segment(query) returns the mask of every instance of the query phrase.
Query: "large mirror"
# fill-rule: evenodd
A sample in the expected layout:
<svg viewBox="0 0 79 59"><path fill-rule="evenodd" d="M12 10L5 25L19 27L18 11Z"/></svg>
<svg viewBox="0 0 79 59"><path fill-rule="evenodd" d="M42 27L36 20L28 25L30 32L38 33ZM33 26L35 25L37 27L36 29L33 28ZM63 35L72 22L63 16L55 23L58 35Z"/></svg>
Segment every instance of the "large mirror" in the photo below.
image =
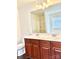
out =
<svg viewBox="0 0 79 59"><path fill-rule="evenodd" d="M33 33L47 33L56 34L60 34L61 28L61 6L60 8L61 3L57 3L59 4L52 5L44 9L41 9L34 11L31 12L32 24L32 29Z"/></svg>

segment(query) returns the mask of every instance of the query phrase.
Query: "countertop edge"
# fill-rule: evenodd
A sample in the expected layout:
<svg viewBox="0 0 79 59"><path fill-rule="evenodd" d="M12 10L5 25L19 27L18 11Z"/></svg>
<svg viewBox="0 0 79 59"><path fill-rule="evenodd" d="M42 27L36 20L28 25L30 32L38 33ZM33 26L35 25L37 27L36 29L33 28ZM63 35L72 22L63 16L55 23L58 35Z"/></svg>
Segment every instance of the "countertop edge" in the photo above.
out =
<svg viewBox="0 0 79 59"><path fill-rule="evenodd" d="M24 37L24 39L28 39L31 40L29 39L39 40L43 40L50 41L54 41L61 42L60 38L59 40L53 39L55 40L48 39L36 38L32 38Z"/></svg>

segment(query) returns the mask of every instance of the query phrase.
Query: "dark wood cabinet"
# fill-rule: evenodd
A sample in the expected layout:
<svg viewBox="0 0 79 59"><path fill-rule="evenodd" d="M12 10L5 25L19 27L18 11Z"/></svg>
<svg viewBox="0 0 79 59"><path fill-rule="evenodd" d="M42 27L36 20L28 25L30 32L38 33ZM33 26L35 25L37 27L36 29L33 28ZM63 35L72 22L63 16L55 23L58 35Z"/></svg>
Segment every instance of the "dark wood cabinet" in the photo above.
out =
<svg viewBox="0 0 79 59"><path fill-rule="evenodd" d="M54 50L53 45L50 50L51 50L51 59L55 59L55 50L54 52L55 48Z"/></svg>
<svg viewBox="0 0 79 59"><path fill-rule="evenodd" d="M39 40L31 40L32 46L32 59L40 59L40 49L39 44Z"/></svg>
<svg viewBox="0 0 79 59"><path fill-rule="evenodd" d="M60 48L55 48L55 59L61 59L61 55Z"/></svg>
<svg viewBox="0 0 79 59"><path fill-rule="evenodd" d="M61 59L61 42L51 41L42 40L32 39L27 39L26 37L25 42L25 46L26 56L28 56L32 58L33 59Z"/></svg>
<svg viewBox="0 0 79 59"><path fill-rule="evenodd" d="M48 41L40 41L40 49L41 55L41 59L50 59L50 42Z"/></svg>
<svg viewBox="0 0 79 59"><path fill-rule="evenodd" d="M61 59L61 44L62 43L53 41L52 43L51 41L51 59Z"/></svg>
<svg viewBox="0 0 79 59"><path fill-rule="evenodd" d="M25 48L26 56L31 57L32 55L32 50L31 52L32 45L30 40L29 39L25 39Z"/></svg>

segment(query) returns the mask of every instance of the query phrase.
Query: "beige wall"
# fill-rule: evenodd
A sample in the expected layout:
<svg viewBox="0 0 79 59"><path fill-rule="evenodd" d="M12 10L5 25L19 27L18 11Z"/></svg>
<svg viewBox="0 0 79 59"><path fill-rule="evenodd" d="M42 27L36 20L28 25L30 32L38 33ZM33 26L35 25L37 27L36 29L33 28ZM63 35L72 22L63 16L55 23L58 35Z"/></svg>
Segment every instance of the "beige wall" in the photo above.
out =
<svg viewBox="0 0 79 59"><path fill-rule="evenodd" d="M26 36L28 34L32 33L32 25L31 21L32 23L31 13L34 9L35 10L37 9L35 8L34 7L32 4L28 5L27 5L17 9L18 11L17 23L18 21L17 25L19 26L17 26L18 32L17 30L18 37L17 35L18 39L17 42L18 40L18 44L19 42L23 42L24 38L24 36Z"/></svg>
<svg viewBox="0 0 79 59"><path fill-rule="evenodd" d="M18 43L22 42L21 37L21 28L20 24L19 13L17 11L17 40L18 38L17 43Z"/></svg>
<svg viewBox="0 0 79 59"><path fill-rule="evenodd" d="M25 41L24 40L24 36L28 34L32 33L32 32L31 19L29 18L31 18L30 14L27 10L27 8L25 9L26 8L22 9L18 9L18 13L17 22L17 27L18 31L17 29L18 34L17 32L18 36L18 41L17 39L18 43Z"/></svg>

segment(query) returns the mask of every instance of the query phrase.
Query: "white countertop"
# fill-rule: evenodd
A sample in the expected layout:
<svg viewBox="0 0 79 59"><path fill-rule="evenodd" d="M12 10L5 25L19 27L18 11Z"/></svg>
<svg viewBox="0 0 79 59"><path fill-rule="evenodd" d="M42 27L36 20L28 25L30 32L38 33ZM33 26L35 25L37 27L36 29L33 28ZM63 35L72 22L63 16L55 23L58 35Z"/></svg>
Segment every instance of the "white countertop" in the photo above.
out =
<svg viewBox="0 0 79 59"><path fill-rule="evenodd" d="M28 38L33 39L42 40L55 41L59 41L60 43L61 39L61 36L59 35L54 35L56 36L49 34L30 34L32 35L27 35L23 38Z"/></svg>

